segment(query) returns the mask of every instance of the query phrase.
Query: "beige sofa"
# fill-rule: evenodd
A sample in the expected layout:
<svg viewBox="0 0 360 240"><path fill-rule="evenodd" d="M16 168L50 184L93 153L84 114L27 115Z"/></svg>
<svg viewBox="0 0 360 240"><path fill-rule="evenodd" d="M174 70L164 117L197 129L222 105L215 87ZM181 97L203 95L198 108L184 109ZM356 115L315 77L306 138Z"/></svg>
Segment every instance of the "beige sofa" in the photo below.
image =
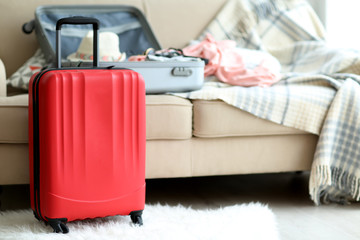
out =
<svg viewBox="0 0 360 240"><path fill-rule="evenodd" d="M167 95L147 95L146 100L147 128L146 178L157 178L182 177L241 174L277 172L309 170L311 165L317 140L317 136L260 119L219 101L189 100ZM0 53L0 119L0 185L28 183L28 122L27 111L28 102L26 93L8 88L6 94L5 71L8 77L22 65L37 49L35 35L24 35L21 29L23 23L33 18L35 6L47 4L89 4L110 3L134 5L144 12L163 47L182 47L196 37L221 8L226 0L118 0L107 1L83 0L62 0L61 3L54 0L18 0L16 1L0 1L0 40L1 44Z"/></svg>

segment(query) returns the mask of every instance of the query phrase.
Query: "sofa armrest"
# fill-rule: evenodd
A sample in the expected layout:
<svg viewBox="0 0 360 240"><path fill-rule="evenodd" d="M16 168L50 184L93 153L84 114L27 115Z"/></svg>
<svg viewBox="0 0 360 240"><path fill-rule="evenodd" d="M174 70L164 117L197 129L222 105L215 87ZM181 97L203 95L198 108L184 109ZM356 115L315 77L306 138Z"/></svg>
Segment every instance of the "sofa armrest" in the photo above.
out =
<svg viewBox="0 0 360 240"><path fill-rule="evenodd" d="M0 60L0 96L6 96L6 74L5 67L1 59Z"/></svg>

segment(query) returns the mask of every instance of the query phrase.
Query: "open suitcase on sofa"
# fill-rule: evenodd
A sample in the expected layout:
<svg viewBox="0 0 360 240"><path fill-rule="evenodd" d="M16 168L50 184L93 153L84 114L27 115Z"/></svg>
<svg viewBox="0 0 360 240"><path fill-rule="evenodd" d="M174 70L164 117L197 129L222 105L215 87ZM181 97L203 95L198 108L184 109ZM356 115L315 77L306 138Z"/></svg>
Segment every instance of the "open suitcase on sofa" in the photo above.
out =
<svg viewBox="0 0 360 240"><path fill-rule="evenodd" d="M47 62L52 63L56 62L55 55L55 25L57 20L64 17L77 16L93 17L99 19L100 23L100 32L104 32L108 31L116 33L119 38L119 47L121 52L125 52L127 57L134 55L143 54L149 47L158 50L162 49L149 25L141 11L134 7L121 5L64 5L62 6L41 6L36 9L35 16L35 20L26 23L23 27L24 32L29 33L34 29L41 48L47 58ZM122 68L128 68L138 72L144 77L145 83L146 93L182 92L200 89L202 87L204 79L204 61L176 62L158 62L154 61L136 62L104 62L100 61L100 66L106 67L111 66ZM63 32L61 54L63 57L62 61L64 66L89 66L89 62L70 62L66 60L66 56L76 52L83 38L91 29L86 25L79 26L64 26Z"/></svg>
<svg viewBox="0 0 360 240"><path fill-rule="evenodd" d="M60 29L62 24L92 24L94 29L94 66L89 68L61 68L61 62L57 63L58 68L47 69L33 76L29 85L29 144L30 178L31 206L37 219L46 222L57 232L67 233L69 230L65 222L76 220L117 215L130 215L133 223L142 225L141 215L145 205L145 145L146 141L145 122L145 85L141 75L130 69L98 68L97 47L98 22L94 18L62 18L57 25L57 31L60 37Z"/></svg>

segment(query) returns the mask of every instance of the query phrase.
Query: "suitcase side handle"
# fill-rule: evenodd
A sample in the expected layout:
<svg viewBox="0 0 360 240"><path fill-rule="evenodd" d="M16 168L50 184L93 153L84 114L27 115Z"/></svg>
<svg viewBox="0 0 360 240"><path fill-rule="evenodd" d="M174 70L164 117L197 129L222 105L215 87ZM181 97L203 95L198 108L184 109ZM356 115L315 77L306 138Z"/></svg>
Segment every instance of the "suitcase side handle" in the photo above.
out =
<svg viewBox="0 0 360 240"><path fill-rule="evenodd" d="M99 50L98 37L98 32L100 24L98 19L89 17L73 16L75 17L70 17L59 19L56 24L56 64L57 68L61 68L61 29L62 25L66 24L77 25L81 25L92 24L93 26L93 66L95 67L99 67L99 61L98 54Z"/></svg>

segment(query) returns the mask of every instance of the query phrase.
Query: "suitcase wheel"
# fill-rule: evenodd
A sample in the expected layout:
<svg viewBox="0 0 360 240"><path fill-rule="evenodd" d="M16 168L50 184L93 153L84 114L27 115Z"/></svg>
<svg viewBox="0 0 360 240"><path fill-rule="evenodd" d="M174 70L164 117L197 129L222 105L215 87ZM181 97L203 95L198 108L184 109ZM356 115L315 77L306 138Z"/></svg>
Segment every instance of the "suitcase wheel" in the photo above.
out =
<svg viewBox="0 0 360 240"><path fill-rule="evenodd" d="M28 22L24 24L23 23L22 29L24 33L28 34L32 33L35 28L35 21L33 20L29 22Z"/></svg>
<svg viewBox="0 0 360 240"><path fill-rule="evenodd" d="M130 213L130 217L133 224L134 223L135 225L139 225L139 226L143 225L142 214L143 211L141 210L139 211L133 211Z"/></svg>
<svg viewBox="0 0 360 240"><path fill-rule="evenodd" d="M66 225L66 219L49 219L48 222L49 224L53 229L55 233L61 233L65 234L69 232L69 228Z"/></svg>

